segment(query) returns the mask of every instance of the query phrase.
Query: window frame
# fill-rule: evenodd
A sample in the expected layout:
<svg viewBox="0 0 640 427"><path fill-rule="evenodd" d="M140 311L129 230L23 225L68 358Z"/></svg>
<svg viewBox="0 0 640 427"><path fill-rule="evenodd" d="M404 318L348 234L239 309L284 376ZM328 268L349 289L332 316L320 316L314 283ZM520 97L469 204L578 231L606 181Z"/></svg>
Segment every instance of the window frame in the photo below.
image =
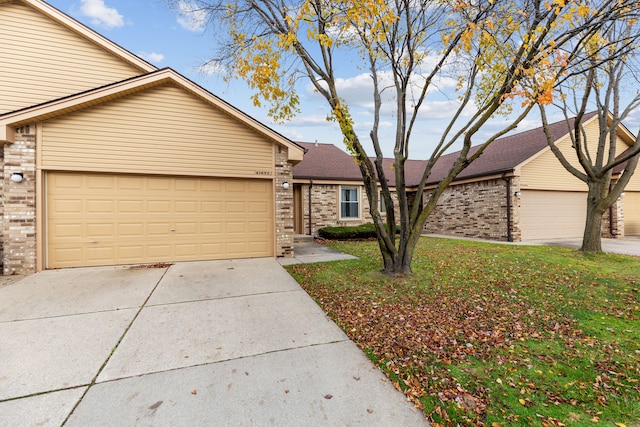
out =
<svg viewBox="0 0 640 427"><path fill-rule="evenodd" d="M338 211L340 220L361 220L361 192L359 186L355 186L341 185L339 189L339 200ZM347 203L356 204L356 210L357 216L343 216L343 203ZM343 190L356 190L356 200L352 200L346 201L343 200Z"/></svg>

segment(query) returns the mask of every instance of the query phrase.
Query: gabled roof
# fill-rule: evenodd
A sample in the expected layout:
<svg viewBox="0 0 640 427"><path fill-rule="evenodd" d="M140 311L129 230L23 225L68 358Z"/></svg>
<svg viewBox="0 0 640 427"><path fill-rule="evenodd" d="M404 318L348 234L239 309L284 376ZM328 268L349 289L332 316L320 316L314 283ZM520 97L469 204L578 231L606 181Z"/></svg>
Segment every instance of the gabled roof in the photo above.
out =
<svg viewBox="0 0 640 427"><path fill-rule="evenodd" d="M362 181L362 175L353 157L332 144L298 142L305 150L304 160L293 167L293 175L295 179L307 179L337 181ZM405 164L405 178L409 187L418 185L426 162L419 160L408 160ZM395 186L395 175L392 168L393 159L385 158L382 163L390 186Z"/></svg>
<svg viewBox="0 0 640 427"><path fill-rule="evenodd" d="M549 148L543 127L534 129L498 139L489 145L480 157L473 162L457 176L456 181L510 172ZM360 172L352 157L335 146L330 144L299 143L307 152L303 161L294 167L294 178L305 179L344 180L362 180ZM434 167L426 184L434 184L443 179L460 152L459 151L441 157ZM405 164L405 178L407 187L413 187L418 185L426 166L426 160L408 160ZM566 136L569 128L565 119L555 123L550 124L550 131L556 141ZM385 158L383 163L389 184L395 187L395 175L392 169L393 159ZM596 118L596 112L590 112L583 117L584 122ZM469 155L473 155L480 147L476 146L471 148ZM573 118L568 124L573 127Z"/></svg>
<svg viewBox="0 0 640 427"><path fill-rule="evenodd" d="M457 176L456 180L468 179L511 171L548 147L546 136L542 126L534 129L497 139L488 146L483 153ZM460 152L458 151L441 157L434 167L427 183L436 183L443 179ZM555 142L569 133L565 119L548 125ZM597 114L593 112L584 116L583 120L589 120ZM476 146L470 149L469 155L473 155L480 147ZM571 119L569 123L572 127L575 120Z"/></svg>
<svg viewBox="0 0 640 427"><path fill-rule="evenodd" d="M183 89L202 100L206 103L239 121L289 150L289 160L296 162L302 160L303 154L303 149L285 137L219 98L168 67L139 76L47 102L20 110L0 115L0 142L14 142L14 129L22 125L34 122L47 120L76 111L124 97L157 86L167 84L173 84Z"/></svg>
<svg viewBox="0 0 640 427"><path fill-rule="evenodd" d="M362 176L358 167L354 160L351 156L332 144L322 144L316 143L296 142L305 150L304 159L299 163L293 167L293 178L298 179L333 180L340 181L358 181L362 180Z"/></svg>
<svg viewBox="0 0 640 427"><path fill-rule="evenodd" d="M144 72L151 72L158 68L91 29L52 6L41 0L18 0L21 2L64 26L82 37L99 46L114 55ZM0 3L5 2L0 0Z"/></svg>

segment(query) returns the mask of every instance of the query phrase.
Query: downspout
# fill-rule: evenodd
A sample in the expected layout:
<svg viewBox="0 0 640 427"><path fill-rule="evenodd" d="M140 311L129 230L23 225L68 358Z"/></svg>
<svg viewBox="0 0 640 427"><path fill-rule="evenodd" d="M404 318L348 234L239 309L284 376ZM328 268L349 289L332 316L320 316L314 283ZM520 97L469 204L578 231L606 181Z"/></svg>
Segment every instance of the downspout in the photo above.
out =
<svg viewBox="0 0 640 427"><path fill-rule="evenodd" d="M308 193L308 221L309 235L313 237L312 226L312 194L313 180L309 180Z"/></svg>
<svg viewBox="0 0 640 427"><path fill-rule="evenodd" d="M512 232L511 215L512 200L511 189L511 178L506 176L504 171L501 178L506 182L506 194L507 216L507 242L513 242Z"/></svg>

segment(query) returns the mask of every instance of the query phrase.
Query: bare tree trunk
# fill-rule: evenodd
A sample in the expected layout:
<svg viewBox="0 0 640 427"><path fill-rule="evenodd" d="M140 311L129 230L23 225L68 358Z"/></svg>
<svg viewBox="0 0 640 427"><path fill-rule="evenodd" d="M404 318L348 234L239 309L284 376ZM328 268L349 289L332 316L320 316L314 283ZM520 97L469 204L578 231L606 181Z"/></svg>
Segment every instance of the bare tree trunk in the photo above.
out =
<svg viewBox="0 0 640 427"><path fill-rule="evenodd" d="M602 198L600 194L602 191L602 185L599 183L590 183L587 201L587 215L582 244L580 251L587 253L593 253L602 252L601 235L603 217L606 209L603 208Z"/></svg>

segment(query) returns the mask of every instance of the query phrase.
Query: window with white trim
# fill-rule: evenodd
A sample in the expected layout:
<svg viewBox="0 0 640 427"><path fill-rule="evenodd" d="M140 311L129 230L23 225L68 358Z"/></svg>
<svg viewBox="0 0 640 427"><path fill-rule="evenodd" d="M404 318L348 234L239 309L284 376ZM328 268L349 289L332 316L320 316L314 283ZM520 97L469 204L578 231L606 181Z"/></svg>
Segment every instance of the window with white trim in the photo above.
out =
<svg viewBox="0 0 640 427"><path fill-rule="evenodd" d="M359 187L345 187L340 188L340 217L343 219L356 219L360 217L359 200Z"/></svg>

